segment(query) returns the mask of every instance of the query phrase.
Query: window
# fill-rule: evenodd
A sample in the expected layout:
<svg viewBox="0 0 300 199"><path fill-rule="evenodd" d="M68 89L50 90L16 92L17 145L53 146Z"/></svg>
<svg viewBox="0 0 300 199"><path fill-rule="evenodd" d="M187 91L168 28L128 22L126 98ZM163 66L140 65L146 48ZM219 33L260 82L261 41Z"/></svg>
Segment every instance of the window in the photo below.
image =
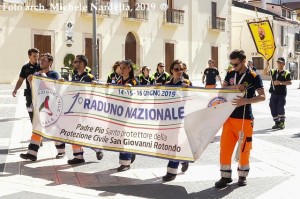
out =
<svg viewBox="0 0 300 199"><path fill-rule="evenodd" d="M295 50L296 52L300 52L300 33L296 33L295 36Z"/></svg>
<svg viewBox="0 0 300 199"><path fill-rule="evenodd" d="M282 9L282 16L285 17L287 16L287 11L284 9Z"/></svg>

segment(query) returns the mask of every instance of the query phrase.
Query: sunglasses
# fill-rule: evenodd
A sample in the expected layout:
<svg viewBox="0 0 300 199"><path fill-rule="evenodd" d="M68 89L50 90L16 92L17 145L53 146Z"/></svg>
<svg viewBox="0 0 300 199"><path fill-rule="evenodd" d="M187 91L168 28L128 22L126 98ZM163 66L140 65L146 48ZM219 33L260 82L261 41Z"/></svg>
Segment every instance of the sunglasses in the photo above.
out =
<svg viewBox="0 0 300 199"><path fill-rule="evenodd" d="M173 69L175 72L182 71L184 70L181 68L175 68Z"/></svg>
<svg viewBox="0 0 300 199"><path fill-rule="evenodd" d="M163 68L166 66L161 65L158 67Z"/></svg>
<svg viewBox="0 0 300 199"><path fill-rule="evenodd" d="M242 62L234 64L231 63L232 66L235 67L239 66L241 63Z"/></svg>

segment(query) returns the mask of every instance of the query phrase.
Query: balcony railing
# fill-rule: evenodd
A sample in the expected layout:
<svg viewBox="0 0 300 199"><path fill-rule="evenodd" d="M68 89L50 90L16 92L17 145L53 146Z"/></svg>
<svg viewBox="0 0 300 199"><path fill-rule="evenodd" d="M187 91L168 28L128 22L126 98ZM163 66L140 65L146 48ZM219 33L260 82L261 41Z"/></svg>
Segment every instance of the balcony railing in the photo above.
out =
<svg viewBox="0 0 300 199"><path fill-rule="evenodd" d="M133 6L129 5L131 4L127 2L125 3L124 3L122 8L124 8L123 11L123 18L131 20L144 21L148 21L149 17L149 10L147 4L142 4L145 6L138 6L138 4L136 4Z"/></svg>
<svg viewBox="0 0 300 199"><path fill-rule="evenodd" d="M108 17L110 16L110 6L111 4L109 0L96 0L96 4L94 6L93 1L94 0L82 0L82 5L85 7L87 7L87 10L82 10L82 13L89 14L91 14L93 10L93 6L96 10L96 14L101 16Z"/></svg>
<svg viewBox="0 0 300 199"><path fill-rule="evenodd" d="M212 30L221 31L225 31L225 26L226 18L216 17L212 17L211 19L210 17L210 21L209 28Z"/></svg>
<svg viewBox="0 0 300 199"><path fill-rule="evenodd" d="M28 10L45 11L54 11L59 12L63 11L63 0L27 0L26 2L26 6L28 6L31 8Z"/></svg>
<svg viewBox="0 0 300 199"><path fill-rule="evenodd" d="M168 9L167 9L164 16L164 21L165 23L178 24L184 24L184 10Z"/></svg>

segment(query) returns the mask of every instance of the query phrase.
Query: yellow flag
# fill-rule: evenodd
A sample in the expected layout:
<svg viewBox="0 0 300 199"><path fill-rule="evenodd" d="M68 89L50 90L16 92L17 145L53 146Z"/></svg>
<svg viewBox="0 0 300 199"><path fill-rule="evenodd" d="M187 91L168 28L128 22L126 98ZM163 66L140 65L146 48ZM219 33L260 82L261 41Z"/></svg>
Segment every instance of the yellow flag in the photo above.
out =
<svg viewBox="0 0 300 199"><path fill-rule="evenodd" d="M273 33L269 20L262 20L264 21L252 22L248 22L248 26L252 35L258 54L259 53L268 61L273 57L276 47Z"/></svg>

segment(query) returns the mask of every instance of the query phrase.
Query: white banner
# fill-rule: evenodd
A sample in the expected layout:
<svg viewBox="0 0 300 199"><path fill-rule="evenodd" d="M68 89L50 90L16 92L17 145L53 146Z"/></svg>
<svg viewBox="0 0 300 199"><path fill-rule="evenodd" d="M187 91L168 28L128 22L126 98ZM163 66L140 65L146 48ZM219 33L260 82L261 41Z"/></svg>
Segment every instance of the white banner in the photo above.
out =
<svg viewBox="0 0 300 199"><path fill-rule="evenodd" d="M193 161L197 160L235 107L231 104L231 100L239 94L237 90L210 89L173 87L133 87L94 85L87 83L60 82L41 77L34 76L32 89L34 110L33 131L37 134L50 139L95 148L117 151L123 151L164 158L187 161Z"/></svg>

